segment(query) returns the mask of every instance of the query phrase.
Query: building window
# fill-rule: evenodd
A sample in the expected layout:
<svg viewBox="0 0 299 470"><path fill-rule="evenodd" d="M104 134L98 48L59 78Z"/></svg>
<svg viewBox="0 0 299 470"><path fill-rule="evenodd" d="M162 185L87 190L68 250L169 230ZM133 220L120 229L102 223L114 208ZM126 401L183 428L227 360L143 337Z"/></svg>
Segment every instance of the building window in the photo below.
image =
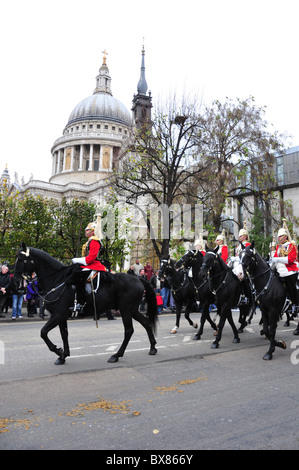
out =
<svg viewBox="0 0 299 470"><path fill-rule="evenodd" d="M90 124L89 127L91 129L93 129L93 124Z"/></svg>
<svg viewBox="0 0 299 470"><path fill-rule="evenodd" d="M277 182L279 185L283 185L284 183L284 172L283 161L283 157L277 157L276 162L276 170Z"/></svg>
<svg viewBox="0 0 299 470"><path fill-rule="evenodd" d="M105 129L108 129L108 125L105 125Z"/></svg>
<svg viewBox="0 0 299 470"><path fill-rule="evenodd" d="M97 124L97 129L100 129L101 128L100 124Z"/></svg>

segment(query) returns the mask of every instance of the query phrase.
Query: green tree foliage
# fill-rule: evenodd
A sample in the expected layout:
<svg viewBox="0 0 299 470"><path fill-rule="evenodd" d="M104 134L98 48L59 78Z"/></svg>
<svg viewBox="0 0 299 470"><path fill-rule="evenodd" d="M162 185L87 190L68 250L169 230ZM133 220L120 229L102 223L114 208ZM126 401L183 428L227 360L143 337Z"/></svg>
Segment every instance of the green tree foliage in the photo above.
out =
<svg viewBox="0 0 299 470"><path fill-rule="evenodd" d="M227 99L223 104L219 101L214 101L211 106L206 108L202 116L198 140L199 161L203 168L201 179L201 196L206 208L206 221L214 226L216 232L220 231L224 211L227 201L231 198L240 198L245 205L244 195L249 193L265 198L273 185L274 177L273 165L274 161L274 154L282 149L282 141L277 132L269 133L269 126L265 118L265 109L255 105L253 96L245 100L234 100Z"/></svg>

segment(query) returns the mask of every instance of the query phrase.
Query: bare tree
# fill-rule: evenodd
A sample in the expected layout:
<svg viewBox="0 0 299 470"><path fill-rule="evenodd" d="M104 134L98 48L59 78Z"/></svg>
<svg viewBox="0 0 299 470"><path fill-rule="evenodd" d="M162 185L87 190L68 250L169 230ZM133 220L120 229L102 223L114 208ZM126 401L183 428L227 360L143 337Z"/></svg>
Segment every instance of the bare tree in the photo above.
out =
<svg viewBox="0 0 299 470"><path fill-rule="evenodd" d="M228 99L223 103L215 100L210 107L206 107L201 119L198 137L198 149L199 163L203 169L200 182L200 190L201 196L205 203L207 220L219 232L226 201L230 198L238 198L243 199L244 194L250 193L258 197L265 197L272 190L274 179L274 154L283 148L282 139L276 132L269 132L269 126L265 118L265 108L255 106L253 96L245 100L237 99L233 101Z"/></svg>
<svg viewBox="0 0 299 470"><path fill-rule="evenodd" d="M147 211L152 205L159 206L163 205L169 208L174 204L193 203L197 200L197 195L201 169L198 163L198 146L197 137L201 121L196 99L190 103L185 99L178 105L175 97L165 105L158 105L151 125L138 130L135 130L130 143L122 154L115 174L111 183L118 196L125 196L127 203L136 205L141 198L146 201L146 209L142 208L143 216L146 221L149 233L153 235L153 229ZM167 256L169 252L169 233L159 238L151 236L153 246L158 257ZM171 213L169 213L169 230L173 222Z"/></svg>

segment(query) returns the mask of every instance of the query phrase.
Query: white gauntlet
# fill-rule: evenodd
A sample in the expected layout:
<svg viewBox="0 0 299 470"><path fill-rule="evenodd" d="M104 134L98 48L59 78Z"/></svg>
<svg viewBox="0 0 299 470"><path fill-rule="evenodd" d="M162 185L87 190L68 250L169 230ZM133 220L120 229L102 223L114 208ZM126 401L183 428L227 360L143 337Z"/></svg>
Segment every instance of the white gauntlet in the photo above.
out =
<svg viewBox="0 0 299 470"><path fill-rule="evenodd" d="M277 263L278 262L285 264L288 264L288 257L278 257L277 259Z"/></svg>
<svg viewBox="0 0 299 470"><path fill-rule="evenodd" d="M86 260L85 262L85 257L80 257L82 258L73 258L72 261L73 264L78 263L83 265L87 265Z"/></svg>

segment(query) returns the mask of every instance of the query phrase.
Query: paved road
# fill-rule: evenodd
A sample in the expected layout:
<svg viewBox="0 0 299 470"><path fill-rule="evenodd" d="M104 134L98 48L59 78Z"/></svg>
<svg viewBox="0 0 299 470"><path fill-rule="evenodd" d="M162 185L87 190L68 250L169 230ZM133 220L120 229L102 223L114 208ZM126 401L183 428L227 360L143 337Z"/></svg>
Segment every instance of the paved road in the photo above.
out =
<svg viewBox="0 0 299 470"><path fill-rule="evenodd" d="M175 335L169 334L174 322L174 315L161 315L157 336L158 355L148 356L149 345L143 328L135 323L135 331L124 357L116 364L108 364L107 360L121 342L123 333L121 320L109 321L101 318L98 329L92 319L69 321L71 356L63 366L54 366L55 355L49 352L38 335L42 322L0 322L0 339L4 348L4 364L0 364L0 432L0 449L102 449L107 451L142 450L165 452L172 450L184 455L186 450L211 449L299 449L298 372L297 338L291 334L296 324L286 329L280 321L277 338L286 340L288 350L277 349L273 360L268 362L261 360L269 345L259 334L258 316L241 336L241 344L233 344L231 328L226 325L220 347L216 352L210 348L213 338L211 328L207 326L200 341L193 341L194 331L182 317L180 331ZM50 338L60 346L59 332L53 331Z"/></svg>

